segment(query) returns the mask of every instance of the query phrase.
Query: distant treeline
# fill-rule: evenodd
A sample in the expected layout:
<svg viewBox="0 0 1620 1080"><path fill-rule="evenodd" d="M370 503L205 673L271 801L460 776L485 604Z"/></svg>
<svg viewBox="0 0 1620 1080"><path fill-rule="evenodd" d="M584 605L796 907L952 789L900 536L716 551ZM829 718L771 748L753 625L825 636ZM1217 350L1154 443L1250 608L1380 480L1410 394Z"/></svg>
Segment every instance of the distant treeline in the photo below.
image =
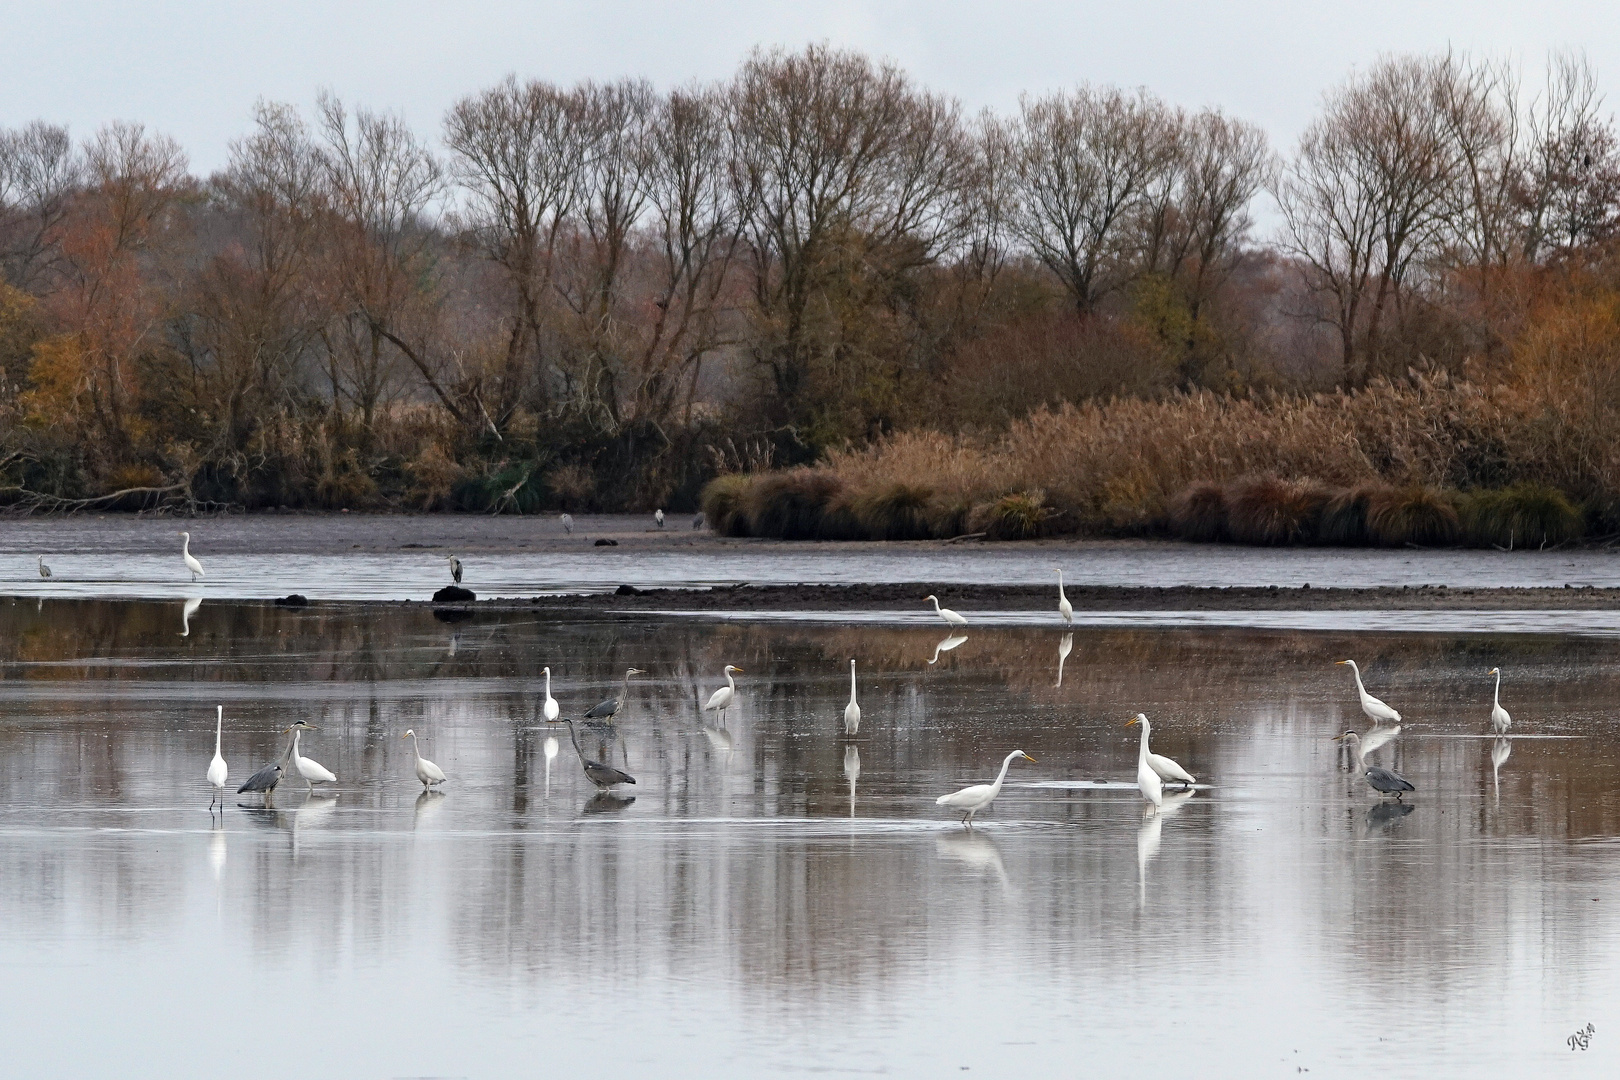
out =
<svg viewBox="0 0 1620 1080"><path fill-rule="evenodd" d="M1606 523L1620 485L1620 461L1610 464L1620 323L1620 143L1583 60L1558 56L1530 89L1507 65L1454 55L1386 58L1334 88L1296 147L1279 159L1257 127L1214 110L1186 112L1146 92L1091 85L1025 98L1014 115L970 114L887 63L827 47L753 53L729 81L659 93L642 80L564 86L511 79L456 102L431 140L396 116L321 97L313 116L263 102L219 174L196 178L178 144L135 123L112 123L81 141L46 120L0 134L0 500L17 508L283 506L481 510L690 508L715 475L802 468L853 493L840 521L884 520L883 499L956 526L1127 531L1167 518L1169 502L1187 483L1237 480L1231 461L1117 476L1110 487L1047 472L1104 444L1020 465L1031 481L940 478L969 448L985 463L1055 424L1078 439L1117 433L1124 416L1181 425L1198 410L1226 409L1234 421L1350 409L1363 396L1420 413L1390 423L1428 438L1420 464L1371 445L1338 456L1335 477L1283 463L1274 480L1457 486L1535 482L1561 487ZM1536 454L1432 419L1435 396L1485 393ZM877 490L878 461L903 462L908 494ZM1262 196L1279 209L1276 235L1256 237L1250 215ZM1585 427L1562 431L1570 400Z"/></svg>

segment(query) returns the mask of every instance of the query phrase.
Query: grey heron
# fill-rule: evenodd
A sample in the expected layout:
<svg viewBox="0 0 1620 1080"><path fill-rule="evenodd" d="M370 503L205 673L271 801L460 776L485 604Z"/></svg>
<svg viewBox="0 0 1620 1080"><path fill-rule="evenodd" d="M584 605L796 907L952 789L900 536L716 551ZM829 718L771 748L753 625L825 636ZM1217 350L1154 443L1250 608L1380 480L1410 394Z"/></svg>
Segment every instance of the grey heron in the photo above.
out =
<svg viewBox="0 0 1620 1080"><path fill-rule="evenodd" d="M626 670L621 687L620 696L602 700L581 715L584 719L595 720L603 720L611 724L622 709L628 697L628 682L632 676L647 673L642 669L631 667ZM554 714L547 719L556 719Z"/></svg>
<svg viewBox="0 0 1620 1080"><path fill-rule="evenodd" d="M695 530L702 527L704 523L705 517L704 513L700 511L692 517L692 523L691 527Z"/></svg>
<svg viewBox="0 0 1620 1080"><path fill-rule="evenodd" d="M933 602L936 614L953 627L967 626L967 620L954 610L942 608L936 596L931 594L924 599Z"/></svg>
<svg viewBox="0 0 1620 1080"><path fill-rule="evenodd" d="M1365 715L1376 724L1386 722L1401 723L1401 714L1377 698L1369 694L1363 685L1357 664L1352 660L1340 660L1337 664L1350 666L1353 672L1358 692L1361 707Z"/></svg>
<svg viewBox="0 0 1620 1080"><path fill-rule="evenodd" d="M228 776L227 764L222 755L222 728L223 706L217 707L216 728L216 748L206 774L208 782L216 789L210 804L211 811L216 801L222 805Z"/></svg>
<svg viewBox="0 0 1620 1080"><path fill-rule="evenodd" d="M1195 777L1173 760L1163 755L1153 753L1148 748L1151 726L1144 714L1139 713L1125 725L1140 724L1142 730L1141 743L1142 753L1148 764L1162 781L1179 782L1190 788L1196 781Z"/></svg>
<svg viewBox="0 0 1620 1080"><path fill-rule="evenodd" d="M267 798L280 782L285 772L285 767L292 750L292 740L289 736L286 748L277 760L263 766L249 777L238 789L237 794L261 794Z"/></svg>
<svg viewBox="0 0 1620 1080"><path fill-rule="evenodd" d="M846 736L853 736L858 733L861 716L861 712L856 697L856 661L852 658L850 662L850 678L851 692L850 699L843 713L844 725L844 732Z"/></svg>
<svg viewBox="0 0 1620 1080"><path fill-rule="evenodd" d="M306 730L319 730L300 718L287 730L293 733L291 756L292 763L297 772L306 779L307 789L313 793L314 782L331 783L338 781L336 775L319 763L301 755L301 733Z"/></svg>
<svg viewBox="0 0 1620 1080"><path fill-rule="evenodd" d="M189 543L190 537L189 532L182 531L178 533L183 539L183 548L182 553L184 564L191 573L193 582L204 576L203 566L189 551Z"/></svg>
<svg viewBox="0 0 1620 1080"><path fill-rule="evenodd" d="M622 784L636 784L635 778L628 773L605 764L586 758L578 739L572 719L563 717L560 721L568 726L571 739L582 766L583 771L588 780L604 791L614 786Z"/></svg>
<svg viewBox="0 0 1620 1080"><path fill-rule="evenodd" d="M573 530L574 520L569 513L564 512L560 516L560 521L566 533L571 534Z"/></svg>
<svg viewBox="0 0 1620 1080"><path fill-rule="evenodd" d="M435 763L425 758L420 754L419 741L414 730L408 729L403 738L412 738L415 757L415 772L418 779L423 785L425 791L432 785L445 782L447 778L442 769Z"/></svg>
<svg viewBox="0 0 1620 1080"><path fill-rule="evenodd" d="M715 711L720 712L723 726L725 713L733 702L736 690L733 673L743 673L743 669L727 664L724 671L728 686L716 689L703 707L703 711Z"/></svg>
<svg viewBox="0 0 1620 1080"><path fill-rule="evenodd" d="M1015 750L1006 756L994 783L973 785L936 798L936 804L963 813L963 824L971 829L973 815L990 805L999 794L1011 763L1019 757L1032 762L1036 760L1021 750Z"/></svg>
<svg viewBox="0 0 1620 1080"><path fill-rule="evenodd" d="M1357 770L1361 772L1369 785L1382 794L1394 794L1398 801L1405 792L1416 790L1412 784L1396 772L1377 766L1368 766L1362 753L1360 736L1353 730L1349 730L1333 739L1345 743L1351 750L1355 757Z"/></svg>
<svg viewBox="0 0 1620 1080"><path fill-rule="evenodd" d="M455 584L461 584L463 577L463 565L457 556L452 554L444 556L448 561L451 575Z"/></svg>
<svg viewBox="0 0 1620 1080"><path fill-rule="evenodd" d="M42 579L49 579L53 577L51 568L43 562L43 556L39 554L38 559L39 574Z"/></svg>
<svg viewBox="0 0 1620 1080"><path fill-rule="evenodd" d="M655 510L654 518L656 524L659 529L663 529L665 526L665 516L661 508Z"/></svg>
<svg viewBox="0 0 1620 1080"><path fill-rule="evenodd" d="M1491 669L1488 674L1496 676L1496 680L1491 721L1493 731L1500 736L1506 735L1511 727L1511 715L1501 706L1500 697L1501 673L1499 667Z"/></svg>

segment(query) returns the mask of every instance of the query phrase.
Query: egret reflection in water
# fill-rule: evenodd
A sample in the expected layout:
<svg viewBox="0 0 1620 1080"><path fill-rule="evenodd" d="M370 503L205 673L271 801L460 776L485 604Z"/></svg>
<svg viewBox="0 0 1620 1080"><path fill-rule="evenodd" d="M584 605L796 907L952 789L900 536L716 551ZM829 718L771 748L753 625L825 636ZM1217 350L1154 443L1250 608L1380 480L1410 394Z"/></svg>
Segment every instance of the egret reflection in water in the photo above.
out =
<svg viewBox="0 0 1620 1080"><path fill-rule="evenodd" d="M1500 769L1510 756L1512 751L1512 739L1507 737L1499 737L1494 739L1491 746L1490 755L1492 766L1493 790L1493 800L1499 804L1500 798L1500 788L1499 775Z"/></svg>
<svg viewBox="0 0 1620 1080"><path fill-rule="evenodd" d="M993 872L1004 890L1010 887L1010 882L999 850L994 840L982 831L952 830L935 836L935 851L941 856L977 870Z"/></svg>
<svg viewBox="0 0 1620 1080"><path fill-rule="evenodd" d="M849 785L849 816L853 819L856 815L856 783L861 773L861 761L858 749L854 743L847 743L844 748L843 763L843 771Z"/></svg>
<svg viewBox="0 0 1620 1080"><path fill-rule="evenodd" d="M1065 663L1073 648L1073 632L1066 632L1060 639L1058 649L1058 663L1055 687L1061 687L1062 685Z"/></svg>
<svg viewBox="0 0 1620 1080"><path fill-rule="evenodd" d="M189 622L202 604L203 597L198 596L185 599L182 608L182 629L178 635L182 637L188 637L190 632Z"/></svg>
<svg viewBox="0 0 1620 1080"><path fill-rule="evenodd" d="M936 664L941 653L948 652L955 649L967 640L967 635L953 633L941 640L935 647L933 655L928 662L929 666Z"/></svg>
<svg viewBox="0 0 1620 1080"><path fill-rule="evenodd" d="M1360 750L1363 758L1369 757L1378 750L1390 744L1400 733L1403 726L1397 723L1386 727L1377 725L1360 737Z"/></svg>

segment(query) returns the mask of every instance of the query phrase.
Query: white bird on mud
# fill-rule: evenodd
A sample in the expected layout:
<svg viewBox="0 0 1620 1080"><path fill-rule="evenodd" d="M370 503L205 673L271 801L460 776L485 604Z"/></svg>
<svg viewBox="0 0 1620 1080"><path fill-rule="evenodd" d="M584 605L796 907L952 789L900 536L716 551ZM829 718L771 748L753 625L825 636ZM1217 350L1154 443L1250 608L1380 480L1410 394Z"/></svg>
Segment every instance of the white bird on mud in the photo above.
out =
<svg viewBox="0 0 1620 1080"><path fill-rule="evenodd" d="M1496 676L1496 680L1493 709L1491 715L1491 723L1494 732L1499 735L1506 735L1510 729L1512 721L1509 713L1500 704L1500 694L1501 674L1499 667L1491 669L1488 674Z"/></svg>
<svg viewBox="0 0 1620 1080"><path fill-rule="evenodd" d="M39 576L43 579L51 579L53 575L50 567L43 562L43 556L39 554L38 559Z"/></svg>
<svg viewBox="0 0 1620 1080"><path fill-rule="evenodd" d="M661 529L665 528L665 516L661 508L655 509L654 519L657 527Z"/></svg>
<svg viewBox="0 0 1620 1080"><path fill-rule="evenodd" d="M1064 593L1063 582L1063 571L1057 567L1053 567L1058 577L1058 610L1066 625L1072 625L1072 618L1073 610L1072 605Z"/></svg>
<svg viewBox="0 0 1620 1080"><path fill-rule="evenodd" d="M543 710L544 717L547 722L555 722L561 713L558 703L551 693L551 674L549 666L542 669L545 677L545 690Z"/></svg>
<svg viewBox="0 0 1620 1080"><path fill-rule="evenodd" d="M1401 714L1377 698L1369 694L1363 685L1357 664L1352 660L1343 660L1335 663L1352 667L1362 710L1375 723L1401 723Z"/></svg>
<svg viewBox="0 0 1620 1080"><path fill-rule="evenodd" d="M703 707L703 711L718 711L724 724L724 714L733 702L736 689L732 673L743 673L743 669L728 664L723 670L727 681L728 686L717 688Z"/></svg>
<svg viewBox="0 0 1620 1080"><path fill-rule="evenodd" d="M182 531L178 533L184 540L182 553L184 563L192 575L192 581L204 576L203 566L189 551L189 532Z"/></svg>
<svg viewBox="0 0 1620 1080"><path fill-rule="evenodd" d="M445 782L447 778L440 766L420 755L419 741L414 730L408 729L403 738L412 738L415 757L415 772L418 779L423 785L425 790L432 785Z"/></svg>
<svg viewBox="0 0 1620 1080"><path fill-rule="evenodd" d="M573 530L574 520L570 514L565 512L560 515L560 521L566 533L571 534Z"/></svg>
<svg viewBox="0 0 1620 1080"><path fill-rule="evenodd" d="M1016 750L1007 755L994 783L970 786L937 798L935 803L963 813L963 824L970 828L974 814L990 805L999 794L1011 763L1014 759L1021 758L1032 762L1036 760L1021 750Z"/></svg>
<svg viewBox="0 0 1620 1080"><path fill-rule="evenodd" d="M221 704L217 707L216 728L216 749L206 773L208 782L216 789L210 804L211 811L216 800L222 805L228 774L227 765L222 755L222 728L223 708Z"/></svg>
<svg viewBox="0 0 1620 1080"><path fill-rule="evenodd" d="M942 608L936 596L931 594L924 599L933 602L936 614L953 627L967 626L967 620L954 610Z"/></svg>
<svg viewBox="0 0 1620 1080"><path fill-rule="evenodd" d="M1195 777L1184 769L1174 760L1162 755L1152 753L1148 746L1151 726L1144 714L1139 713L1125 726L1140 724L1142 729L1141 742L1141 751L1149 766L1162 781L1179 782L1190 788L1196 781Z"/></svg>
<svg viewBox="0 0 1620 1080"><path fill-rule="evenodd" d="M312 792L314 782L331 783L338 781L336 775L319 763L301 755L301 735L303 730L318 730L303 720L298 720L287 730L293 732L294 738L291 753L292 764L297 772L306 779L308 789Z"/></svg>
<svg viewBox="0 0 1620 1080"><path fill-rule="evenodd" d="M844 731L846 736L853 736L858 733L861 715L861 711L856 699L856 661L851 659L850 664L851 686L851 697L843 713L844 723Z"/></svg>

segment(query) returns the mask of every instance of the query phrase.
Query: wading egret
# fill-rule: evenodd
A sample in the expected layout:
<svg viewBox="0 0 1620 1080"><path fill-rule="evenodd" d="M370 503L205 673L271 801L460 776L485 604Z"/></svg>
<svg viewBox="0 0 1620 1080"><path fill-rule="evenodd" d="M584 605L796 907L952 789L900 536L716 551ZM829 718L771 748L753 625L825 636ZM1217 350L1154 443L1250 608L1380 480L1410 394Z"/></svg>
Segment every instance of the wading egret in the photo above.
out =
<svg viewBox="0 0 1620 1080"><path fill-rule="evenodd" d="M844 711L844 732L846 736L855 736L858 732L861 715L861 711L856 699L856 661L851 658L850 665L851 693L849 702Z"/></svg>
<svg viewBox="0 0 1620 1080"><path fill-rule="evenodd" d="M286 747L279 759L262 767L250 776L246 782L238 788L238 794L261 794L268 797L282 779L292 750L292 739L289 735Z"/></svg>
<svg viewBox="0 0 1620 1080"><path fill-rule="evenodd" d="M572 720L568 718L562 718L561 722L568 726L571 739L587 779L600 789L605 790L620 784L636 784L635 778L626 772L586 757L580 744Z"/></svg>
<svg viewBox="0 0 1620 1080"><path fill-rule="evenodd" d="M1058 652L1059 658L1056 687L1061 687L1065 663L1072 650L1073 640L1073 633L1066 633L1060 640Z"/></svg>
<svg viewBox="0 0 1620 1080"><path fill-rule="evenodd" d="M723 726L725 713L733 702L736 689L732 673L743 673L743 669L728 664L723 670L727 681L728 686L717 688L703 707L703 711L718 711L721 715L721 721Z"/></svg>
<svg viewBox="0 0 1620 1080"><path fill-rule="evenodd" d="M937 798L936 805L945 806L964 815L962 821L970 829L974 814L990 805L999 794L1011 763L1014 759L1021 758L1032 762L1036 760L1021 750L1016 750L1007 755L996 779L992 784L973 785Z"/></svg>
<svg viewBox="0 0 1620 1080"><path fill-rule="evenodd" d="M1127 727L1140 722L1144 728L1139 748L1137 783L1140 793L1156 810L1163 805L1163 791L1162 780L1149 762L1148 735L1150 725L1139 715L1126 722Z"/></svg>
<svg viewBox="0 0 1620 1080"><path fill-rule="evenodd" d="M645 670L632 667L626 670L621 686L621 692L619 696L606 699L593 706L583 714L583 719L604 720L611 724L622 710L628 698L628 682L632 676L647 673ZM554 712L547 716L548 721L556 718Z"/></svg>
<svg viewBox="0 0 1620 1080"><path fill-rule="evenodd" d="M655 510L654 518L656 524L659 529L663 529L665 526L665 516L661 508Z"/></svg>
<svg viewBox="0 0 1620 1080"><path fill-rule="evenodd" d="M38 558L39 575L43 579L49 579L53 577L51 569L48 565L44 564L42 554Z"/></svg>
<svg viewBox="0 0 1620 1080"><path fill-rule="evenodd" d="M306 779L308 790L312 792L314 782L331 783L338 781L336 775L315 760L301 756L301 735L304 730L319 730L301 719L293 724L288 730L293 732L293 743L291 757L292 764L298 773Z"/></svg>
<svg viewBox="0 0 1620 1080"><path fill-rule="evenodd" d="M189 551L189 532L182 531L178 533L183 539L183 548L182 553L184 564L191 573L193 582L204 576L203 566Z"/></svg>
<svg viewBox="0 0 1620 1080"><path fill-rule="evenodd" d="M545 680L545 686L543 704L543 711L544 719L548 722L554 722L558 719L560 712L558 703L551 693L551 674L549 666L542 669Z"/></svg>
<svg viewBox="0 0 1620 1080"><path fill-rule="evenodd" d="M403 738L412 738L415 757L415 774L426 790L431 785L445 782L447 778L440 767L420 754L419 742L414 730L408 729Z"/></svg>
<svg viewBox="0 0 1620 1080"><path fill-rule="evenodd" d="M1058 577L1058 610L1066 625L1072 625L1072 618L1073 610L1072 605L1064 593L1062 568L1054 567Z"/></svg>
<svg viewBox="0 0 1620 1080"><path fill-rule="evenodd" d="M1353 660L1343 660L1335 663L1352 667L1362 710L1374 723L1400 723L1402 719L1400 713L1366 691L1359 673L1359 668Z"/></svg>
<svg viewBox="0 0 1620 1080"><path fill-rule="evenodd" d="M210 804L211 811L216 800L222 805L228 773L227 765L222 755L222 728L223 706L217 707L216 730L216 749L206 773L208 781L216 790Z"/></svg>
<svg viewBox="0 0 1620 1080"><path fill-rule="evenodd" d="M457 556L452 554L444 556L448 561L451 575L454 583L458 585L462 582L463 576L463 565Z"/></svg>
<svg viewBox="0 0 1620 1080"><path fill-rule="evenodd" d="M1353 730L1349 730L1333 739L1342 742L1349 746L1355 758L1357 770L1361 772L1369 785L1382 794L1394 794L1399 801L1404 792L1416 790L1412 784L1396 772L1377 766L1371 766L1366 763L1361 747L1360 736Z"/></svg>
<svg viewBox="0 0 1620 1080"><path fill-rule="evenodd" d="M559 519L566 533L571 534L573 530L574 520L570 513L562 513Z"/></svg>
<svg viewBox="0 0 1620 1080"><path fill-rule="evenodd" d="M1126 726L1139 723L1142 728L1141 744L1146 754L1146 761L1162 781L1183 783L1190 788L1196 781L1195 777L1170 758L1147 751L1151 726L1144 714L1138 713Z"/></svg>
<svg viewBox="0 0 1620 1080"><path fill-rule="evenodd" d="M930 595L924 599L933 602L936 614L953 627L967 626L967 620L954 610L942 608L936 596Z"/></svg>
<svg viewBox="0 0 1620 1080"><path fill-rule="evenodd" d="M1493 731L1499 735L1506 735L1511 727L1511 716L1502 706L1500 702L1500 694L1501 674L1499 668L1493 668L1488 674L1496 676L1495 691L1491 716L1491 723Z"/></svg>

